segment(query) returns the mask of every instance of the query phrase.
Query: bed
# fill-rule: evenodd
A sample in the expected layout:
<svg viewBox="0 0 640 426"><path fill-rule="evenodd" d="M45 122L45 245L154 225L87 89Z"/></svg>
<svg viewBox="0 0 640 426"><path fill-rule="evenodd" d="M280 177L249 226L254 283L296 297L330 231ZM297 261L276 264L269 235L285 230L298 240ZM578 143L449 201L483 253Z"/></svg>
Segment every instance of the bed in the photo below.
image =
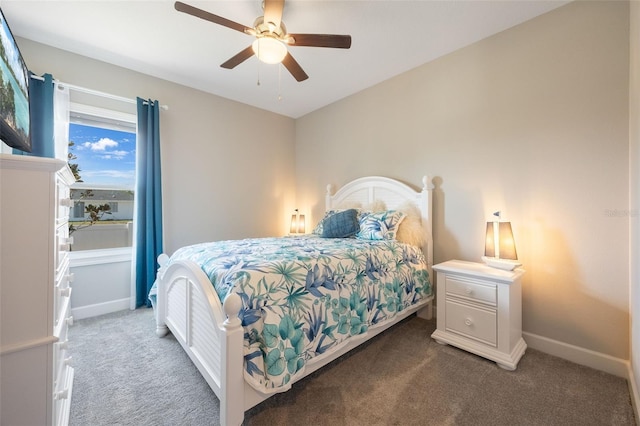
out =
<svg viewBox="0 0 640 426"><path fill-rule="evenodd" d="M296 382L412 314L428 319L432 317L433 290L430 278L433 260L432 221L432 184L426 176L422 178L421 189L417 191L405 183L385 177L362 177L348 183L334 193L331 185L327 186L325 201L327 213L311 235L205 243L181 248L170 257L165 254L159 256L155 295L157 333L160 337L172 332L220 401L220 424L225 425L240 425L246 411L276 393L287 391ZM358 223L357 235L350 228L354 220Z"/></svg>

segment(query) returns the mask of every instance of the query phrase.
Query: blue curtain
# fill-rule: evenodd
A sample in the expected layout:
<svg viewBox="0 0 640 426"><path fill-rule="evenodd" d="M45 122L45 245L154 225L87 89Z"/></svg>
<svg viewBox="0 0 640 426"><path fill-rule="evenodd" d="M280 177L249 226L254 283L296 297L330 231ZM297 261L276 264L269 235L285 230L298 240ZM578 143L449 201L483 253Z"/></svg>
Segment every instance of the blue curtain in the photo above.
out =
<svg viewBox="0 0 640 426"><path fill-rule="evenodd" d="M55 145L54 140L54 86L52 74L43 74L44 81L31 78L29 84L30 126L30 135L32 147L31 153L24 152L13 148L13 153L19 155L29 155L54 158L55 154L54 149Z"/></svg>
<svg viewBox="0 0 640 426"><path fill-rule="evenodd" d="M151 307L151 303L148 298L149 292L154 284L157 268L157 258L163 251L161 168L159 118L159 105L157 101L137 99L137 139L136 188L135 192L136 202L136 214L135 219L136 233L135 247L136 307L146 306Z"/></svg>

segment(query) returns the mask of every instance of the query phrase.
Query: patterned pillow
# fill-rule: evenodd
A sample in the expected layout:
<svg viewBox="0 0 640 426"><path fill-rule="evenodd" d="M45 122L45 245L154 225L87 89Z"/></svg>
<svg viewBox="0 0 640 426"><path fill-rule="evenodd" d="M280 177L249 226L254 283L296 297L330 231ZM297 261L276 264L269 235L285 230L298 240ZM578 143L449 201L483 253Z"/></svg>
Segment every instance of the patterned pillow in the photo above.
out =
<svg viewBox="0 0 640 426"><path fill-rule="evenodd" d="M356 209L350 209L335 213L325 218L322 223L323 229L321 236L325 238L343 238L350 237L356 234L359 230L358 213Z"/></svg>
<svg viewBox="0 0 640 426"><path fill-rule="evenodd" d="M396 233L400 224L406 216L404 212L392 210L374 213L368 212L361 215L359 223L360 229L356 236L359 239L374 240L394 240L396 237Z"/></svg>

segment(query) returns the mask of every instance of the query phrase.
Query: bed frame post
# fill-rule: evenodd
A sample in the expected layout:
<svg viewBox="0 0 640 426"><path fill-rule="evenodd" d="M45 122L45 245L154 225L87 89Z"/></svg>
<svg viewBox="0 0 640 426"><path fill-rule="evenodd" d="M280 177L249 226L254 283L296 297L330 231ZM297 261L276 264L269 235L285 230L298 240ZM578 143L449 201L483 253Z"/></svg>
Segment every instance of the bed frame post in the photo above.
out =
<svg viewBox="0 0 640 426"><path fill-rule="evenodd" d="M224 426L241 425L244 418L244 377L243 370L244 354L242 353L244 332L238 315L242 305L241 297L234 293L230 293L222 305L227 318L223 324L225 331L225 337L222 341L222 364L223 368L222 375L222 390L224 396L220 400L220 424ZM240 353L236 352L240 349Z"/></svg>
<svg viewBox="0 0 640 426"><path fill-rule="evenodd" d="M429 230L427 249L427 253L425 253L428 266L428 270L431 278L432 278L433 254L433 234L432 236L433 223L432 192L434 186L430 178L426 174L422 179L423 186L421 192L423 199L423 203L427 203L427 209L428 214L426 218L427 222L426 228Z"/></svg>
<svg viewBox="0 0 640 426"><path fill-rule="evenodd" d="M327 211L332 208L331 203L332 205L332 201L331 199L333 192L333 185L329 184L326 186L325 201L325 210Z"/></svg>
<svg viewBox="0 0 640 426"><path fill-rule="evenodd" d="M156 322L156 336L163 337L169 333L169 329L165 323L166 311L166 298L162 297L159 298L156 296L155 316ZM158 256L157 261L159 265L156 282L158 287L156 294L164 294L162 289L159 287L164 285L161 279L165 272L169 261L169 256L163 253Z"/></svg>
<svg viewBox="0 0 640 426"><path fill-rule="evenodd" d="M434 277L432 268L433 264L433 239L432 230L433 224L432 191L434 186L430 178L426 174L422 179L422 184L421 195L422 199L421 204L421 208L423 211L423 220L426 220L427 224L425 228L429 230L427 237L428 241L423 250L427 263L427 268L432 286L435 285ZM431 302L425 307L417 312L417 316L430 321L433 317L433 302Z"/></svg>

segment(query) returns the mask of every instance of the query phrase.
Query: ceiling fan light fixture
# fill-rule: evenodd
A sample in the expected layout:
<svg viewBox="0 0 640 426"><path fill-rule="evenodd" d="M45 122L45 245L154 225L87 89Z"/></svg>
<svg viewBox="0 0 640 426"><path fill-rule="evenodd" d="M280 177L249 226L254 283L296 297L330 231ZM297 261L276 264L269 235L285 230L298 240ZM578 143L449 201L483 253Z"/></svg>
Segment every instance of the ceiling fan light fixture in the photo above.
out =
<svg viewBox="0 0 640 426"><path fill-rule="evenodd" d="M265 36L256 39L252 44L252 48L255 54L258 58L261 61L268 64L274 64L281 63L287 54L287 47L281 42L273 37Z"/></svg>

